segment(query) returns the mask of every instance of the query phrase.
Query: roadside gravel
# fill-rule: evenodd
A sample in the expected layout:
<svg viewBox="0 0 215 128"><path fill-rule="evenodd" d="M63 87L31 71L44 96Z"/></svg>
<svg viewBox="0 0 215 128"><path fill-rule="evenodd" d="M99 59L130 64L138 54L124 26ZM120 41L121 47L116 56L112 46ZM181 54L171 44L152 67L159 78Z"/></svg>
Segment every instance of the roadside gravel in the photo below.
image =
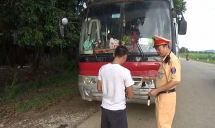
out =
<svg viewBox="0 0 215 128"><path fill-rule="evenodd" d="M93 101L93 102L84 101L78 96L77 95L74 99L68 102L66 101L60 102L60 103L50 107L45 110L39 111L38 110L34 111L33 110L29 112L13 117L5 119L2 119L4 120L0 122L0 128L75 128L82 122L91 116L100 109L100 102Z"/></svg>

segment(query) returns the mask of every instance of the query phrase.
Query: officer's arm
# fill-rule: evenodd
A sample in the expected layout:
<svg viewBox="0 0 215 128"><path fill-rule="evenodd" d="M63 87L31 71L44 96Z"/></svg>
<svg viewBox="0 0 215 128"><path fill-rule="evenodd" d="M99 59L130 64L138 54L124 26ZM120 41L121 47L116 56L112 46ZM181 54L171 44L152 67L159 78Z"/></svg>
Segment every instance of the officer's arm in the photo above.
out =
<svg viewBox="0 0 215 128"><path fill-rule="evenodd" d="M102 84L101 80L98 80L97 83L97 90L98 92L102 92Z"/></svg>

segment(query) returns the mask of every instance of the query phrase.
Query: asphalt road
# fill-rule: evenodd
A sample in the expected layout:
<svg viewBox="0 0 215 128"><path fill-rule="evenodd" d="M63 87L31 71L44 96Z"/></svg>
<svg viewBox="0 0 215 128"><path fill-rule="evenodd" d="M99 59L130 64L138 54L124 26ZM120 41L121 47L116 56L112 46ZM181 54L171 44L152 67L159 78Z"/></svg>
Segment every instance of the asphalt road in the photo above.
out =
<svg viewBox="0 0 215 128"><path fill-rule="evenodd" d="M198 62L190 60L191 61L186 61L183 59L181 59L182 67L182 82L178 85L177 90L177 102L176 113L173 124L173 128L215 128L215 65ZM145 105L141 104L127 104L127 113L129 128L156 128L155 112L154 111L155 106L153 104L149 107ZM100 128L100 119L101 111L98 112L78 126L78 128Z"/></svg>

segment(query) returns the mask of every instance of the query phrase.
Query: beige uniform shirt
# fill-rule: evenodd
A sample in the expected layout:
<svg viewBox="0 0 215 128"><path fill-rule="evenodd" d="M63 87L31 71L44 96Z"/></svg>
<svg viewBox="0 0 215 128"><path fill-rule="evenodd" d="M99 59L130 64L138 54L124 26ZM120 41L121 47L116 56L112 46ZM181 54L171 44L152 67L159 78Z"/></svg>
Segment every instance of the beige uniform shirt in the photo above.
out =
<svg viewBox="0 0 215 128"><path fill-rule="evenodd" d="M158 88L165 85L166 84L171 81L181 81L181 65L179 60L175 55L175 54L171 52L170 55L171 58L169 62L167 63L164 62L164 61L166 57L163 58L162 63L158 71L158 73L156 79L156 88Z"/></svg>

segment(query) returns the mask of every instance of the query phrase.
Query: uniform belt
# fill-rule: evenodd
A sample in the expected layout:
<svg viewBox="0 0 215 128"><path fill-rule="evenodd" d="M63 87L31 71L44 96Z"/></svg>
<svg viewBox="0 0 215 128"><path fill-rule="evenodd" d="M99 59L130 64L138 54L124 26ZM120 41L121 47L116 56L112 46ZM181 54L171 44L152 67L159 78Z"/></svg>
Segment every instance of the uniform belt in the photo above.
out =
<svg viewBox="0 0 215 128"><path fill-rule="evenodd" d="M176 90L174 87L173 89L164 91L159 92L157 95L157 96L164 93L169 93L177 91Z"/></svg>

